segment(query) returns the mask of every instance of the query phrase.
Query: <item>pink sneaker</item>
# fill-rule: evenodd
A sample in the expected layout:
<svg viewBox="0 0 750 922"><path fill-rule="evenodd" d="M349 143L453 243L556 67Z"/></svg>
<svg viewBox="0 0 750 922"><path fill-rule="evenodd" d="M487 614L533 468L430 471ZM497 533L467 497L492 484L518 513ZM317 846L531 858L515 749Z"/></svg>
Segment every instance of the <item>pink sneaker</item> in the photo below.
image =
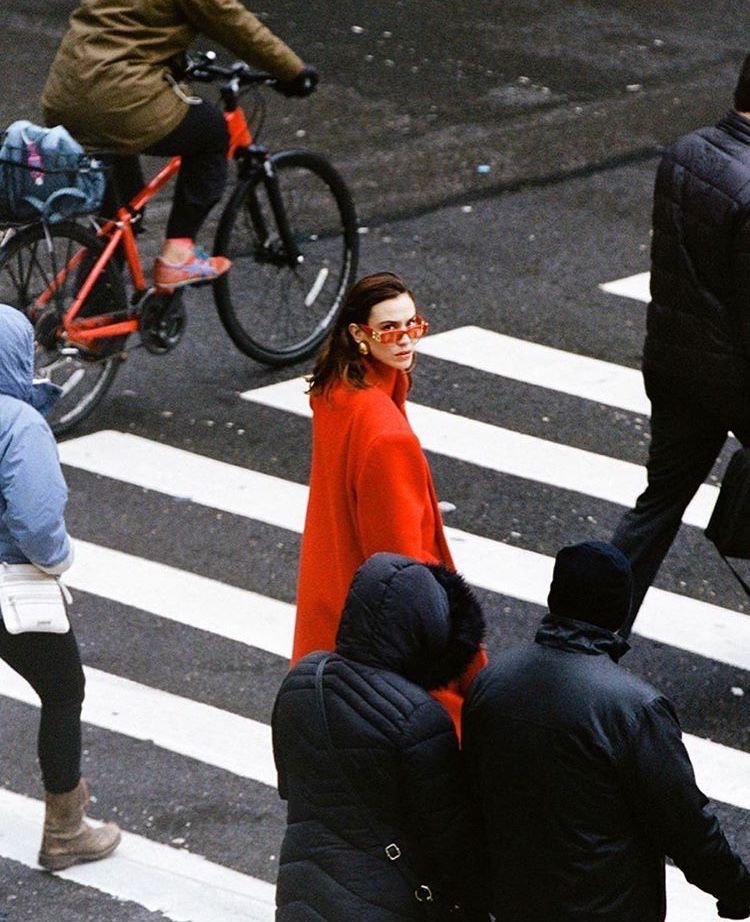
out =
<svg viewBox="0 0 750 922"><path fill-rule="evenodd" d="M201 248L195 247L193 253L184 262L178 263L167 262L161 257L157 257L154 268L154 283L157 288L173 290L180 287L210 283L230 269L231 261L223 256L215 256L211 257Z"/></svg>

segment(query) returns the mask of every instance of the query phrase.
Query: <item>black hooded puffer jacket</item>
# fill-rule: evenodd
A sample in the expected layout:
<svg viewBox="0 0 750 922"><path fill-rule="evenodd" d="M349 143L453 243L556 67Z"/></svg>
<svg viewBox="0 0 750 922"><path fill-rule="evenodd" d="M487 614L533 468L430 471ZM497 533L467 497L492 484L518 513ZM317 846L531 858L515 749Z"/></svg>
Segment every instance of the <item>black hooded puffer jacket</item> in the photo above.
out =
<svg viewBox="0 0 750 922"><path fill-rule="evenodd" d="M548 614L532 643L501 652L475 680L466 699L463 717L465 757L481 791L494 894L491 908L499 922L663 922L666 916L664 856L669 855L691 883L737 907L750 897L750 879L739 857L732 850L697 785L672 704L649 685L615 664L629 645L615 633L589 623Z"/></svg>
<svg viewBox="0 0 750 922"><path fill-rule="evenodd" d="M745 395L750 385L750 172L750 121L732 110L716 126L695 131L678 140L662 157L655 182L651 260L651 291L644 356L644 371L648 379L652 375L678 379L709 381L720 387L725 380Z"/></svg>
<svg viewBox="0 0 750 922"><path fill-rule="evenodd" d="M480 645L484 627L481 609L461 577L442 567L425 565L398 555L380 553L369 559L357 572L348 595L333 654L324 671L324 702L338 762L388 841L373 833L328 749L315 695L315 672L325 653L313 653L301 660L283 682L274 707L272 726L280 795L288 801L288 826L282 847L277 890L277 922L398 922L443 917L426 915L397 866L385 857L383 846L395 841L419 879L442 893L448 903L461 902L471 919L487 920L487 897L480 868L481 847L466 792L458 744L450 716L425 689L442 686L460 675ZM456 917L445 912L446 922Z"/></svg>

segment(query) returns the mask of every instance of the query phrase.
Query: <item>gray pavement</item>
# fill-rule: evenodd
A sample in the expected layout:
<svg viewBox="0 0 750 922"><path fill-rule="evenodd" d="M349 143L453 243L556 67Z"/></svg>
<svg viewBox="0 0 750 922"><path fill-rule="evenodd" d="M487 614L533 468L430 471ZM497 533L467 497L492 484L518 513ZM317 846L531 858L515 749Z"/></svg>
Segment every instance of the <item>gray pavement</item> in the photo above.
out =
<svg viewBox="0 0 750 922"><path fill-rule="evenodd" d="M647 155L686 130L716 120L726 108L750 23L747 5L737 0L700 4L682 0L659 4L622 0L589 3L554 0L460 0L385 0L379 3L280 0L254 10L304 57L317 65L323 77L319 92L307 102L272 99L266 140L272 146L304 145L329 154L356 190L360 212L366 222L570 174ZM73 0L4 0L0 49L6 91L0 101L0 124L21 116L38 117L37 99Z"/></svg>
<svg viewBox="0 0 750 922"><path fill-rule="evenodd" d="M362 272L391 267L409 280L436 333L468 324L637 369L645 324L644 305L602 293L598 284L648 269L650 193L659 144L723 114L742 54L748 14L741 3L543 2L383 2L376 4L279 0L267 8L267 22L322 69L321 91L305 102L271 97L266 137L273 147L298 143L328 153L349 179L368 233L362 236ZM188 293L187 335L173 354L158 358L137 350L130 355L102 406L72 437L108 428L302 484L309 473L309 423L239 399L239 392L302 374L310 365L273 371L249 361L230 346L205 290ZM96 813L153 842L190 851L244 874L273 883L285 809L272 788L138 739L87 724L85 766L98 798ZM70 531L79 539L292 603L300 537L291 531L68 466ZM87 665L160 691L176 694L264 723L286 664L282 657L170 621L100 595L77 592L76 627ZM516 432L642 465L648 446L648 421L640 415L423 356L415 376L414 401ZM623 508L613 503L431 454L438 494L456 507L446 524L530 552L552 555L565 542L609 536ZM745 753L750 751L750 682L747 671L638 636L624 665L660 687L675 701L686 731ZM3 0L0 58L4 63L0 121L31 116L71 2L67 0ZM0 919L48 922L155 920L162 915L11 861L0 861ZM683 528L657 579L659 588L741 612L748 606L697 527ZM0 706L0 791L40 797L33 744L36 709L1 696ZM537 605L484 590L490 620L489 654L530 637L543 610ZM719 803L718 812L745 859L750 860L750 810ZM160 210L151 211L145 251L158 247Z"/></svg>

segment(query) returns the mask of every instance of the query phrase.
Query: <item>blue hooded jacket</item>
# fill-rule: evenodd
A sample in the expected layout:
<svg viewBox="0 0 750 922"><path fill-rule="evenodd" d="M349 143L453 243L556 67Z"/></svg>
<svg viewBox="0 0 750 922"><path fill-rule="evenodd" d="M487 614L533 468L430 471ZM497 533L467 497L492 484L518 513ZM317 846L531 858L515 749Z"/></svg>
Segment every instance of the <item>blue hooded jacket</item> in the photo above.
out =
<svg viewBox="0 0 750 922"><path fill-rule="evenodd" d="M0 305L0 561L11 563L32 563L49 572L61 573L72 563L72 546L65 527L64 512L67 499L67 489L61 469L55 440L42 414L48 411L62 390L50 382L33 382L34 353L33 330L28 320L21 312L6 305Z"/></svg>

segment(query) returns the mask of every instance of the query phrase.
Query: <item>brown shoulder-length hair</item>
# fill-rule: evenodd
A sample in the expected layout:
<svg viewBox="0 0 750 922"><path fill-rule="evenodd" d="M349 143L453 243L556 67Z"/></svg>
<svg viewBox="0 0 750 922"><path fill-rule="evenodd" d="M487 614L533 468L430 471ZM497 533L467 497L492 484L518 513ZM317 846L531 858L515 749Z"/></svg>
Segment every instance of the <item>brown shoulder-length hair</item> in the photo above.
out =
<svg viewBox="0 0 750 922"><path fill-rule="evenodd" d="M349 289L335 322L317 357L312 373L308 378L308 394L323 395L336 381L343 381L355 388L364 388L368 386L365 379L366 371L365 361L348 329L350 323L367 324L371 310L377 304L405 293L413 298L412 292L399 276L390 272L381 272L364 276Z"/></svg>

